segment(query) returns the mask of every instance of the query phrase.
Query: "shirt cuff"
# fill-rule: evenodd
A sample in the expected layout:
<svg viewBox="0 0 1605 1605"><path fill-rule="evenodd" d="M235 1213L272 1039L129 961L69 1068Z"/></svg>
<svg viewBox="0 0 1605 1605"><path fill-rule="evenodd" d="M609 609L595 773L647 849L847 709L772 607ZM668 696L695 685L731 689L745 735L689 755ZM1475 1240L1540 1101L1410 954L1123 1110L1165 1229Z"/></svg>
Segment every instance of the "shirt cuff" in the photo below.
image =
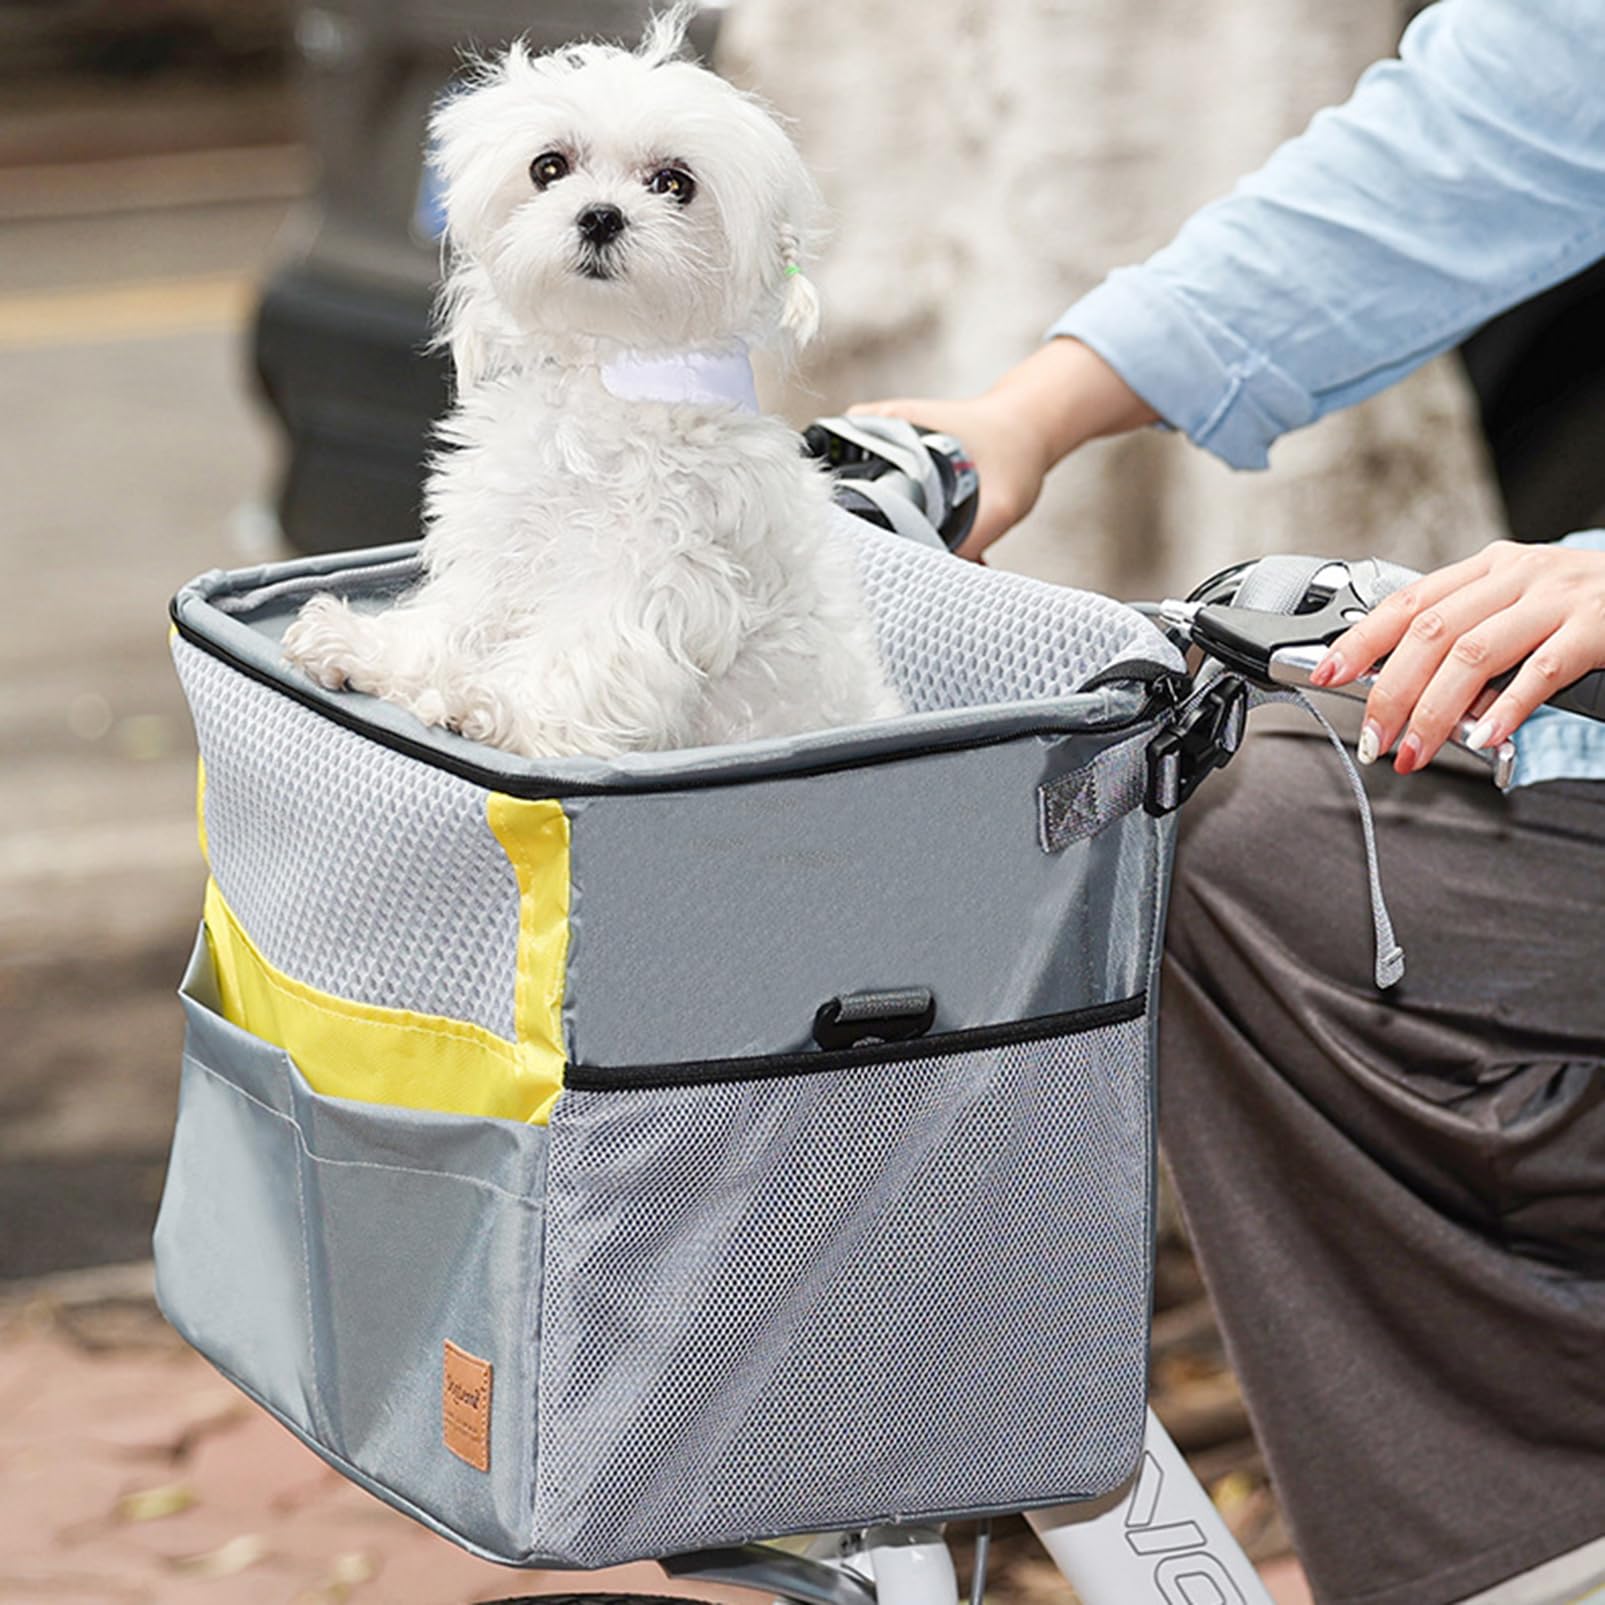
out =
<svg viewBox="0 0 1605 1605"><path fill-rule="evenodd" d="M1571 534L1561 539L1557 544L1561 546L1596 551L1605 551L1605 529L1592 529Z"/></svg>
<svg viewBox="0 0 1605 1605"><path fill-rule="evenodd" d="M1319 413L1314 397L1268 360L1163 284L1149 267L1121 268L1073 306L1047 331L1048 337L1067 336L1081 341L1112 366L1130 387L1168 423L1236 469L1261 469L1267 467L1269 447L1280 435L1312 421Z"/></svg>

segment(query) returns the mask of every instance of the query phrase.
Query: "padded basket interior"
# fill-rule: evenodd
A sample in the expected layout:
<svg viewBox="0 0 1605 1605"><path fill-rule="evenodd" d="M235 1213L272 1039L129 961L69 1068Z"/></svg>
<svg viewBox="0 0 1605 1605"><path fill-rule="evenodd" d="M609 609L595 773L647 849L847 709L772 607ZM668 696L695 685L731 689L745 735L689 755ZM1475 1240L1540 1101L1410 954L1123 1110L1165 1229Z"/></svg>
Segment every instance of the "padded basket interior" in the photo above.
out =
<svg viewBox="0 0 1605 1605"><path fill-rule="evenodd" d="M1078 692L1092 679L1116 663L1141 661L1179 670L1183 664L1175 648L1143 615L1110 598L964 562L849 519L858 554L864 595L875 619L882 658L911 712L924 712L1053 699Z"/></svg>
<svg viewBox="0 0 1605 1605"><path fill-rule="evenodd" d="M1142 614L1110 598L964 562L840 514L842 530L855 556L884 662L909 711L896 719L733 746L628 754L604 760L583 757L526 759L467 741L450 731L424 726L396 707L356 693L325 691L283 661L280 642L289 623L311 595L332 591L359 608L383 609L419 581L421 568L417 546L339 553L202 577L178 593L173 610L180 632L207 651L382 739L400 736L413 750L432 749L445 762L518 781L544 777L554 783L627 787L669 784L682 775L719 776L782 771L926 746L998 737L1046 726L1060 730L1105 728L1133 718L1145 699L1140 684L1084 689L1117 663L1133 665L1132 683L1184 667L1176 647Z"/></svg>

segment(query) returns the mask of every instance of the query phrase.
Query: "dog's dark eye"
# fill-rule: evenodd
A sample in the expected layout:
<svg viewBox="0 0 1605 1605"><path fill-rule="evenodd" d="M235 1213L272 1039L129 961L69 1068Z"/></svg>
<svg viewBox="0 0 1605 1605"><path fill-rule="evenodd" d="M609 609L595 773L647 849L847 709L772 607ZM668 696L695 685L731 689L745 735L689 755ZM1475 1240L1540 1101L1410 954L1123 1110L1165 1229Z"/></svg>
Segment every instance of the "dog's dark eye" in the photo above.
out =
<svg viewBox="0 0 1605 1605"><path fill-rule="evenodd" d="M687 204L695 194L696 183L691 174L680 168L666 167L653 173L647 181L647 188L654 193L670 196L681 205Z"/></svg>
<svg viewBox="0 0 1605 1605"><path fill-rule="evenodd" d="M549 151L536 157L530 167L530 176L537 188L543 190L553 183L565 177L570 172L570 164L567 158L559 152Z"/></svg>

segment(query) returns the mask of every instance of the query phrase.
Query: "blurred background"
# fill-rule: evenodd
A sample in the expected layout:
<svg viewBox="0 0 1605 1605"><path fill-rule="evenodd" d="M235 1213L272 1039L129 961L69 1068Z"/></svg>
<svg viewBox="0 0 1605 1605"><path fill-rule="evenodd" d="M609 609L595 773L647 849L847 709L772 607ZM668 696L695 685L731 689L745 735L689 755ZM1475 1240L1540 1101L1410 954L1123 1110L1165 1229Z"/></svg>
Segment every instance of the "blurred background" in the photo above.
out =
<svg viewBox="0 0 1605 1605"><path fill-rule="evenodd" d="M0 0L0 584L6 597L0 734L0 1600L487 1600L525 1581L470 1561L335 1480L182 1350L153 1313L148 1254L176 1088L180 1026L172 995L200 907L191 733L164 646L166 598L199 570L414 537L427 430L449 393L445 360L425 349L438 254L436 201L423 161L423 120L465 46L635 34L646 7L631 0L326 0ZM1076 0L732 0L701 15L695 43L718 66L789 113L833 212L819 272L826 334L797 377L767 396L797 422L876 395L973 391L1026 351L1055 313L1114 266L1144 255L1393 47L1406 14L1394 0L1150 0L1139 8ZM1088 449L1059 474L1034 519L997 550L998 563L1131 597L1189 585L1223 563L1268 550L1374 551L1426 566L1508 530L1534 540L1605 522L1605 277L1596 271L1507 316L1393 392L1282 444L1271 475L1241 476L1155 433ZM1289 1545L1178 1227L1162 1241L1155 1374L1160 1409L1246 1542L1273 1564ZM1068 1590L1005 1533L996 1600L1068 1601ZM1301 1598L1295 1566L1280 1564L1282 1598Z"/></svg>

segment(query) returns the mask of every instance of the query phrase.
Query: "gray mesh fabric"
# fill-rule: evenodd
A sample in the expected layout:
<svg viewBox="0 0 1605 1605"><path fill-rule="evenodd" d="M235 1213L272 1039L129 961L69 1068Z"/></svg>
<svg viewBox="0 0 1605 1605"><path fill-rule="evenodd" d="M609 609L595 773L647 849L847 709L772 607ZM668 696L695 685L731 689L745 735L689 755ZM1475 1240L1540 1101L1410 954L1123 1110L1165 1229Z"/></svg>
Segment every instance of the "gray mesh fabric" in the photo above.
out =
<svg viewBox="0 0 1605 1605"><path fill-rule="evenodd" d="M541 1551L581 1566L897 1515L1018 1507L1107 1491L1134 1463L1144 1416L1150 1232L1146 1023L1140 1019L1058 1039L828 1073L665 1090L566 1091L551 1126L534 1531Z"/></svg>
<svg viewBox="0 0 1605 1605"><path fill-rule="evenodd" d="M861 586L875 620L882 659L911 712L1041 699L1073 693L1100 671L1121 660L1141 659L1180 668L1177 650L1140 613L1107 598L952 559L944 553L871 530L857 536Z"/></svg>
<svg viewBox="0 0 1605 1605"><path fill-rule="evenodd" d="M207 775L205 810L212 871L227 902L267 961L306 984L356 1001L465 1020L512 1039L519 909L517 877L486 821L486 790L370 741L231 669L181 640L174 655L193 714Z"/></svg>

